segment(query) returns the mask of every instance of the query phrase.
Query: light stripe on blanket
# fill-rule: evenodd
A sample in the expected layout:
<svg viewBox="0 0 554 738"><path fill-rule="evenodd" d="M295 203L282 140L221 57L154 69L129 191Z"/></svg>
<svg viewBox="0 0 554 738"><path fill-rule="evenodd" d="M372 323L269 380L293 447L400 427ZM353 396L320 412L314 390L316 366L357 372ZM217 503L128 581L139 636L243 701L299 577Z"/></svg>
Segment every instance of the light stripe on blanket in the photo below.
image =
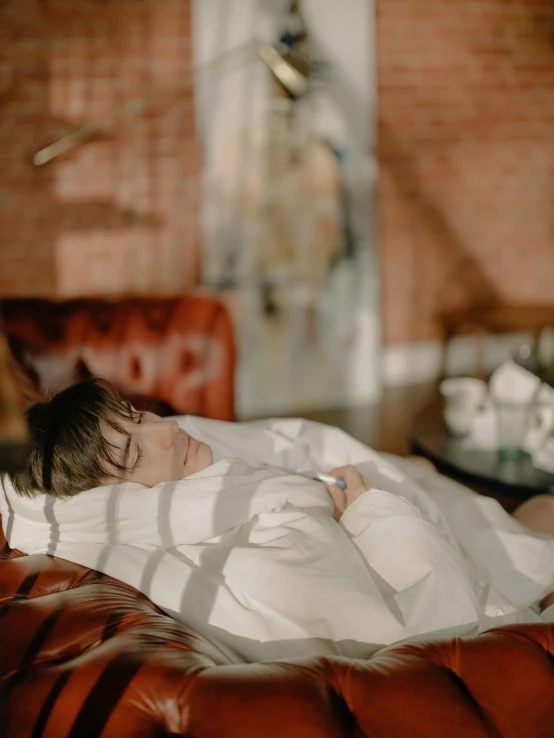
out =
<svg viewBox="0 0 554 738"><path fill-rule="evenodd" d="M100 487L61 501L44 494L31 499L18 497L6 478L0 504L8 544L27 553L49 553L107 573L139 589L168 613L235 652L240 659L255 660L313 654L370 655L377 647L426 635L445 636L473 633L499 623L539 620L529 606L545 594L554 581L554 540L532 535L492 502L450 487L439 475L429 474L418 482L404 463L376 453L338 429L297 419L234 424L185 416L176 419L187 432L211 445L217 461L205 470L181 480L148 488L132 483ZM333 507L322 484L294 473L294 469L328 470L353 463L380 488L360 496L337 523L332 517Z"/></svg>

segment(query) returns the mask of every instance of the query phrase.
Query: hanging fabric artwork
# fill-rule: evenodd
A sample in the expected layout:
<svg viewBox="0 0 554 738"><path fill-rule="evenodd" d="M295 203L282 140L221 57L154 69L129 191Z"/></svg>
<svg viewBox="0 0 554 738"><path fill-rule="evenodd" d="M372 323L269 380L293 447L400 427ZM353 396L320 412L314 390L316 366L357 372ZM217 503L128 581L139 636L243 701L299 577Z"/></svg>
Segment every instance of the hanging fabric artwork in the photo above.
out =
<svg viewBox="0 0 554 738"><path fill-rule="evenodd" d="M374 165L371 154L374 107L372 9L367 0L350 0L340 6L331 0L237 0L196 0L193 7L193 46L199 73L196 84L197 124L203 159L201 211L203 283L224 295L234 318L239 356L237 379L238 412L242 417L274 413L296 413L313 409L370 402L379 394L379 305L377 261L372 208Z"/></svg>

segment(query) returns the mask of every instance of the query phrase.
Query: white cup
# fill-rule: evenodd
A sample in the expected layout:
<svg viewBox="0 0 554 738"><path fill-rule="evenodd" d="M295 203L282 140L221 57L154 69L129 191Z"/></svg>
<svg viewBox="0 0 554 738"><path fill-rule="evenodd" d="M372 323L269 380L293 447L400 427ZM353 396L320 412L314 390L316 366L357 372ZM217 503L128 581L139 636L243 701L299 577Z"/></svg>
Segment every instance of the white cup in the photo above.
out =
<svg viewBox="0 0 554 738"><path fill-rule="evenodd" d="M444 417L449 432L454 435L466 435L470 430L477 413L487 394L487 386L485 382L476 378L466 377L444 379L440 385L440 391L444 401Z"/></svg>

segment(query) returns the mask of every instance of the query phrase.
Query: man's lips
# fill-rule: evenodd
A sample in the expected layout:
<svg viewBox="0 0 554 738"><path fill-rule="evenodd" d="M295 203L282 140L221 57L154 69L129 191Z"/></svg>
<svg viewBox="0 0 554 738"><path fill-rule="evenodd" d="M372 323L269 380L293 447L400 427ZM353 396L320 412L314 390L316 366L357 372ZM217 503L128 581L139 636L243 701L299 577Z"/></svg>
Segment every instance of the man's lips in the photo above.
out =
<svg viewBox="0 0 554 738"><path fill-rule="evenodd" d="M191 447L191 443L192 439L190 435L186 434L186 443L187 445L183 463L186 465Z"/></svg>

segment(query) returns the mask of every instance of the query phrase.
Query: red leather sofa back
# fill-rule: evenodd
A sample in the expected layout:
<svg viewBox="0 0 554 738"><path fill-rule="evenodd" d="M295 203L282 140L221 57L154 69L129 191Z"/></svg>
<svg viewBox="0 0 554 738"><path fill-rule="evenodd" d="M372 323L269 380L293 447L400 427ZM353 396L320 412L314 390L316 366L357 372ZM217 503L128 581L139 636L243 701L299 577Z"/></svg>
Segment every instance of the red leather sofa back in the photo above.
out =
<svg viewBox="0 0 554 738"><path fill-rule="evenodd" d="M43 392L51 393L87 376L100 376L112 382L125 397L135 402L140 409L149 409L165 414L193 414L226 420L234 420L234 382L235 352L231 320L223 303L212 296L195 294L173 299L127 299L114 301L91 299L56 302L39 299L3 300L0 304L0 319L16 361L26 369Z"/></svg>
<svg viewBox="0 0 554 738"><path fill-rule="evenodd" d="M2 690L4 738L158 738L162 736L186 736L190 738L326 738L549 738L554 734L554 627L546 624L504 627L473 638L385 648L369 660L330 658L251 664L232 662L215 645L164 614L149 600L128 585L66 561L43 555L22 556L0 539L0 620L2 658L0 664Z"/></svg>

